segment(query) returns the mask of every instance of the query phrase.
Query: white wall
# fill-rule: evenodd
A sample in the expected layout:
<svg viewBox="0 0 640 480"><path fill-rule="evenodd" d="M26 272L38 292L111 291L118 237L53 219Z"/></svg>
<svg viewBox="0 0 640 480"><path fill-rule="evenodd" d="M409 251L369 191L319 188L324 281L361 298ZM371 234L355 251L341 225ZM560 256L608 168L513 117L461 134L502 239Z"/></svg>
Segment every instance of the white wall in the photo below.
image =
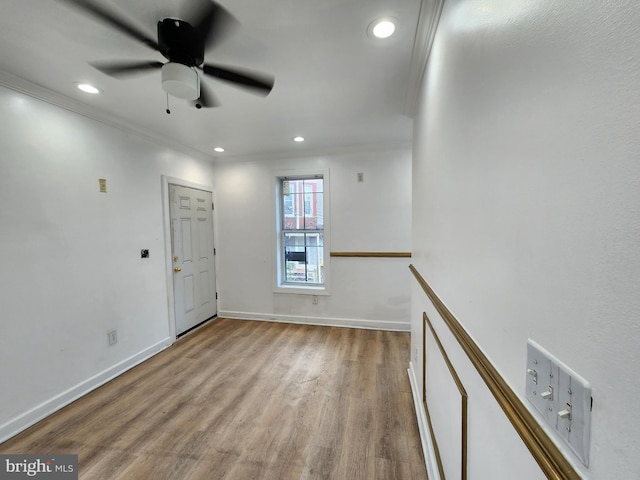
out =
<svg viewBox="0 0 640 480"><path fill-rule="evenodd" d="M217 268L221 313L240 313L243 317L402 330L409 330L409 259L331 259L332 295L321 296L316 306L307 295L273 294L275 233L273 185L275 169L329 167L331 176L333 251L410 251L411 162L409 149L224 165L215 168L207 161L188 156L141 135L103 123L5 87L0 87L0 165L0 245L5 253L0 276L2 331L0 338L0 442L173 342L169 322L162 183L162 175L214 187L216 207ZM108 346L107 331L118 329L118 345ZM108 193L99 193L98 178L106 178ZM142 248L150 249L150 259L140 259ZM365 183L356 183L357 172L364 172Z"/></svg>
<svg viewBox="0 0 640 480"><path fill-rule="evenodd" d="M413 190L413 262L514 389L524 398L526 340L531 337L592 383L594 400L590 468L583 468L571 453L566 454L588 479L637 478L640 474L640 417L634 412L640 393L637 369L640 338L640 134L640 3L627 1L533 2L522 0L446 0L426 73L414 135ZM499 427L496 435L486 435L504 422L504 414L497 410L470 413L469 478L539 478L536 466L525 462L518 437ZM412 322L413 338L412 363L421 382L422 311L430 309L421 290L413 288ZM477 383L463 353L450 342L451 359L468 385ZM447 343L448 331L435 312L428 312ZM485 394L480 383L470 392L470 405ZM503 458L523 458L523 465L507 461ZM503 452L498 458L486 452Z"/></svg>
<svg viewBox="0 0 640 480"><path fill-rule="evenodd" d="M409 330L410 284L409 259L367 258L330 258L325 261L330 264L330 295L319 297L317 306L308 295L274 293L275 277L275 173L284 169L330 169L330 201L331 251L410 251L411 185L411 157L408 149L339 154L283 160L265 160L224 164L215 167L216 210L218 247L217 265L220 315L247 318L405 330ZM357 183L358 172L364 173L364 183Z"/></svg>
<svg viewBox="0 0 640 480"><path fill-rule="evenodd" d="M1 333L0 340L0 441L80 394L171 343L168 319L161 175L167 175L202 184L212 184L212 165L158 145L140 136L122 131L28 96L0 87L0 244L3 254L0 276ZM107 330L117 329L119 342L114 346L108 347ZM99 193L98 178L108 179L108 193ZM150 258L141 260L139 251L144 248L150 249Z"/></svg>

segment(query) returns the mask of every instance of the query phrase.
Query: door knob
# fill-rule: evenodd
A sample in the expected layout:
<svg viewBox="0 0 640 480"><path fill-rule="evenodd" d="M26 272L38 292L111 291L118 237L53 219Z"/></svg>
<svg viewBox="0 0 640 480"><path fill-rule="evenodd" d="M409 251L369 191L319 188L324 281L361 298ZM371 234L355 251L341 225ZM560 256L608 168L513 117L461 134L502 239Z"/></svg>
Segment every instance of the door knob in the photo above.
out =
<svg viewBox="0 0 640 480"><path fill-rule="evenodd" d="M174 272L179 272L181 271L181 267L174 267Z"/></svg>

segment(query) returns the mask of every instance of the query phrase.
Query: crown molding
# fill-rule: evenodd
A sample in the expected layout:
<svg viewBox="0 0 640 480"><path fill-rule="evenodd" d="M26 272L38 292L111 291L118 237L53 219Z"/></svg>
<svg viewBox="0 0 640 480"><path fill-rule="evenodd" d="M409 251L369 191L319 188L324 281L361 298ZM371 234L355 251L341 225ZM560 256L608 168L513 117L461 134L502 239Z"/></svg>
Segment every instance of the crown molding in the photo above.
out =
<svg viewBox="0 0 640 480"><path fill-rule="evenodd" d="M401 151L411 151L412 145L411 141L398 141L396 142L374 143L335 146L312 149L268 152L256 154L236 155L215 158L214 164L219 165L243 163L258 163L266 161L270 161L330 157L345 155L351 155L365 153L375 153Z"/></svg>
<svg viewBox="0 0 640 480"><path fill-rule="evenodd" d="M0 69L0 86L45 102L55 106L89 118L129 134L134 133L153 142L192 157L215 164L255 162L274 160L281 160L355 154L360 153L411 150L411 141L393 141L382 143L347 145L342 145L313 149L265 152L243 155L232 155L221 157L205 153L178 142L173 141L157 133L130 122L124 118L109 114L96 108Z"/></svg>
<svg viewBox="0 0 640 480"><path fill-rule="evenodd" d="M423 81L435 34L445 0L422 0L418 17L418 21L411 59L411 64L407 91L404 108L404 113L411 118L414 118L420 89Z"/></svg>
<svg viewBox="0 0 640 480"><path fill-rule="evenodd" d="M99 122L129 134L133 132L151 141L198 159L209 162L213 162L215 158L185 145L171 140L154 132L132 123L123 118L106 113L96 108L64 95L58 93L0 69L0 85L16 92L26 95Z"/></svg>

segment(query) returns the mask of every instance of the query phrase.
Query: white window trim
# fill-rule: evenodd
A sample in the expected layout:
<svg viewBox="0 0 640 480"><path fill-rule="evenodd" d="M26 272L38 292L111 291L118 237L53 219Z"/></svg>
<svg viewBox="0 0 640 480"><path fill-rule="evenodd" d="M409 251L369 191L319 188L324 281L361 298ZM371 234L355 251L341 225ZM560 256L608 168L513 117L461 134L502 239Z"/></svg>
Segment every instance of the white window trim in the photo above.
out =
<svg viewBox="0 0 640 480"><path fill-rule="evenodd" d="M274 212L272 225L275 225L275 244L273 250L273 273L274 285L273 292L281 294L318 295L330 295L330 240L331 236L330 231L330 180L328 167L318 169L291 169L274 171L274 179L273 198ZM280 181L285 177L311 177L315 175L322 175L324 184L323 195L324 228L323 243L324 271L324 285L320 286L312 285L298 285L284 284L281 277L282 247L280 197Z"/></svg>

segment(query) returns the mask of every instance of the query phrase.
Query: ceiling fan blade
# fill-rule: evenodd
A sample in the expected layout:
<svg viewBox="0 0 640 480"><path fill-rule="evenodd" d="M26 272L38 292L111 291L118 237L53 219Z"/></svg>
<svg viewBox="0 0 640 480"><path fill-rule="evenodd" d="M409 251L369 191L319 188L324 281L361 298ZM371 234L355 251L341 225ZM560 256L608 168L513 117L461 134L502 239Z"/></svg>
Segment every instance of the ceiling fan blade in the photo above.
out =
<svg viewBox="0 0 640 480"><path fill-rule="evenodd" d="M75 6L97 19L113 27L121 32L155 50L159 49L157 42L148 36L143 32L115 14L100 6L88 0L59 0Z"/></svg>
<svg viewBox="0 0 640 480"><path fill-rule="evenodd" d="M141 73L146 73L151 70L155 70L162 67L164 63L157 61L140 61L136 62L97 62L91 63L91 66L108 75L118 78L134 75Z"/></svg>
<svg viewBox="0 0 640 480"><path fill-rule="evenodd" d="M204 82L200 81L200 98L194 102L204 108L209 108L218 106L220 104L215 96Z"/></svg>
<svg viewBox="0 0 640 480"><path fill-rule="evenodd" d="M205 74L236 85L252 89L257 93L265 96L269 94L273 87L274 83L274 77L264 74L246 71L208 64L204 64L202 67Z"/></svg>
<svg viewBox="0 0 640 480"><path fill-rule="evenodd" d="M188 0L187 11L183 13L185 18L189 19L191 23L202 40L205 47L212 47L218 44L233 30L239 26L239 23L232 14L219 4L211 0Z"/></svg>

